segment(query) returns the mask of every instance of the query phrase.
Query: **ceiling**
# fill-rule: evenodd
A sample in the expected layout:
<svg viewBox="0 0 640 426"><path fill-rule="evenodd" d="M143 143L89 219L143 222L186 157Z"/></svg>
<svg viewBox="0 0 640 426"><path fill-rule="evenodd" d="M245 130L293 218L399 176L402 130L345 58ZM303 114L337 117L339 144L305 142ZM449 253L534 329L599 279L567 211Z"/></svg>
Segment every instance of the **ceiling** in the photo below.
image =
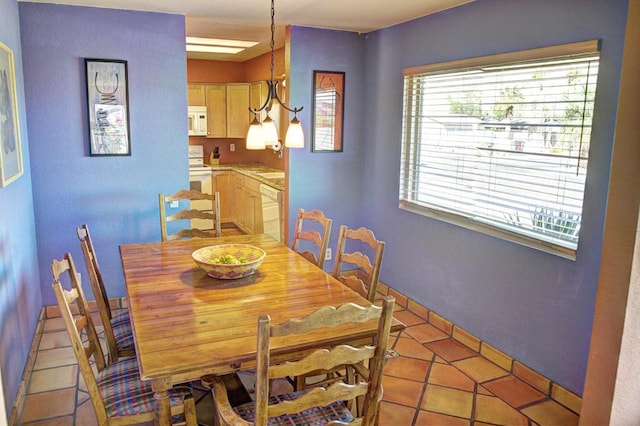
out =
<svg viewBox="0 0 640 426"><path fill-rule="evenodd" d="M206 59L242 62L270 51L270 2L266 0L90 0L19 0L40 3L47 3L179 14L186 16L186 36L247 40L260 42L255 46L235 55L209 54L188 52L188 58ZM455 7L474 0L275 0L276 48L284 46L284 26L291 25L366 33Z"/></svg>

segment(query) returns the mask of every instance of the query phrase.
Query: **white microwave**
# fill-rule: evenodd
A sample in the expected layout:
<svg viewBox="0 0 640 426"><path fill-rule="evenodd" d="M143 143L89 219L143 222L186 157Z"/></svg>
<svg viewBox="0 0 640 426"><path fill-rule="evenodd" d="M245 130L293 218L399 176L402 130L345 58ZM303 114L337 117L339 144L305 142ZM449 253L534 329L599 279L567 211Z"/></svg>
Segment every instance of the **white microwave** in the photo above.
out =
<svg viewBox="0 0 640 426"><path fill-rule="evenodd" d="M188 136L207 136L207 111L205 106L188 106Z"/></svg>

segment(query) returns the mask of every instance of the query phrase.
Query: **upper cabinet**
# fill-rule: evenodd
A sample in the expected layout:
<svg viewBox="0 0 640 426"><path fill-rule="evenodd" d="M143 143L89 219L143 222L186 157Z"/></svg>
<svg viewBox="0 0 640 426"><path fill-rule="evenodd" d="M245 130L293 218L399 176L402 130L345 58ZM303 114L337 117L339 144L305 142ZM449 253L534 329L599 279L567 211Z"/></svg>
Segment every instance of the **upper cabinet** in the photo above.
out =
<svg viewBox="0 0 640 426"><path fill-rule="evenodd" d="M205 95L205 86L201 84L188 84L188 106L206 106Z"/></svg>
<svg viewBox="0 0 640 426"><path fill-rule="evenodd" d="M246 137L250 122L251 115L249 111L250 85L245 83L218 84L188 84L188 105L207 105L207 123L208 127L207 138L242 138Z"/></svg>
<svg viewBox="0 0 640 426"><path fill-rule="evenodd" d="M226 84L208 84L203 86L205 89L206 96L208 132L207 137L214 138L227 138L227 97Z"/></svg>
<svg viewBox="0 0 640 426"><path fill-rule="evenodd" d="M249 103L250 85L242 83L240 84L227 84L226 90L227 98L226 110L227 118L227 137L232 138L245 138L249 128L251 116L249 109L250 101Z"/></svg>

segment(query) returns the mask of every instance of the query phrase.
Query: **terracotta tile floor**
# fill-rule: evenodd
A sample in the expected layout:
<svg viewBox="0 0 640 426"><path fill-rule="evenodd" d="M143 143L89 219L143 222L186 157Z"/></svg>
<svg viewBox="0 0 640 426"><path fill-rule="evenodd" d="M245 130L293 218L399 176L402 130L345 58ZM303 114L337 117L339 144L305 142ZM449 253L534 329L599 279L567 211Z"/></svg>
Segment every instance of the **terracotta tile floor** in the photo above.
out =
<svg viewBox="0 0 640 426"><path fill-rule="evenodd" d="M430 325L413 319L395 343L395 350L399 355L388 360L383 381L384 391L380 417L380 425L558 425L578 425L578 416L499 367L456 341L433 332ZM64 326L59 317L45 320L34 367L29 379L23 412L18 416L19 424L30 425L95 425L96 421L90 401L77 367ZM207 395L198 405L198 418L202 425L211 424L210 401ZM408 312L398 311L396 315L399 319L408 317ZM280 384L282 390L287 390L287 384ZM250 381L243 378L250 388Z"/></svg>
<svg viewBox="0 0 640 426"><path fill-rule="evenodd" d="M508 372L452 338L410 311L401 309L394 312L397 318L407 325L407 329L393 343L398 356L388 360L383 381L384 392L380 416L380 426L427 425L563 425L578 425L578 415L552 400ZM97 424L89 396L85 389L61 317L44 320L35 363L28 380L24 408L17 418L20 425L74 425L91 426ZM203 425L212 425L210 397L196 391L194 397L204 396L197 406L199 422ZM279 391L288 391L288 383L278 383ZM234 229L223 229L224 234L235 234ZM251 387L250 379L240 376L247 385ZM100 324L99 318L95 315L96 324Z"/></svg>

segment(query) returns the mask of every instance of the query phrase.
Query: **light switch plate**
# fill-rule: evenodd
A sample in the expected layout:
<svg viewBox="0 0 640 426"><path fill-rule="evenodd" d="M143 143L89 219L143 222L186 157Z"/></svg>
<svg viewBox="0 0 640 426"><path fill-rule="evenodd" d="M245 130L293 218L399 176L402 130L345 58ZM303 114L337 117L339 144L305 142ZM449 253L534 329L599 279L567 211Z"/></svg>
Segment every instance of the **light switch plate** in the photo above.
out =
<svg viewBox="0 0 640 426"><path fill-rule="evenodd" d="M235 151L235 145L236 144L232 143L230 145L230 151L233 152Z"/></svg>

